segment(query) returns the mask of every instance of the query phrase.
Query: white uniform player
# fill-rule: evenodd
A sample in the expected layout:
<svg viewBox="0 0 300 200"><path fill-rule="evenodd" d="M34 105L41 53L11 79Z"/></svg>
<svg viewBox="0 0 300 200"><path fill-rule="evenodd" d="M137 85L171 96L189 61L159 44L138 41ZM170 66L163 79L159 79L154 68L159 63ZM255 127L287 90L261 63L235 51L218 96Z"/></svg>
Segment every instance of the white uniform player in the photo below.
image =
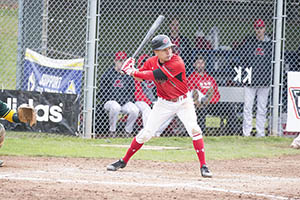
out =
<svg viewBox="0 0 300 200"><path fill-rule="evenodd" d="M108 111L109 115L109 122L110 126L109 130L112 136L114 137L116 135L114 135L117 128L117 123L119 119L119 115L121 112L127 114L127 116L125 128L125 132L128 134L132 133L133 129L133 127L137 119L139 114L139 110L137 106L132 102L127 102L126 104L122 105L120 105L117 101L113 100L109 100L111 101L107 101L104 105L104 109Z"/></svg>
<svg viewBox="0 0 300 200"><path fill-rule="evenodd" d="M153 108L150 112L149 117L144 128L143 128L133 140L129 149L124 157L118 161L107 166L107 170L114 171L125 167L129 160L142 146L146 142L152 138L163 123L167 121L171 117L177 116L183 123L188 133L192 138L194 148L197 154L200 164L200 172L203 177L212 177L211 173L206 165L204 147L204 143L201 129L197 123L197 119L193 99L187 96L188 91L184 61L178 56L172 54L172 44L169 37L165 35L158 35L152 39L152 48L155 54L155 55L147 60L141 69L137 70L134 67L135 61L132 57L126 60L122 67L123 72L138 79L154 81L157 91L158 101L154 104Z"/></svg>
<svg viewBox="0 0 300 200"><path fill-rule="evenodd" d="M265 127L267 110L267 106L270 87L271 77L272 44L271 39L264 34L266 29L264 21L261 19L257 19L254 24L256 35L247 39L244 44L241 50L242 55L241 56L243 63L247 70L249 70L248 74L252 74L247 78L249 79L244 79L244 100L243 121L243 136L250 136L252 129L252 120L253 105L256 96L257 98L256 125L256 137L265 137Z"/></svg>

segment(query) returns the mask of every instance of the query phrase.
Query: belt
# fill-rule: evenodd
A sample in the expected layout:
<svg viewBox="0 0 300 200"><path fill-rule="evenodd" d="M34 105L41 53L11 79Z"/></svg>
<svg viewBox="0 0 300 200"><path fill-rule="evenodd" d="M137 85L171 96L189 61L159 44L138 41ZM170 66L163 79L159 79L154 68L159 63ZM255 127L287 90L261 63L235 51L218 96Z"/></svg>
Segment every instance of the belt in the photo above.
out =
<svg viewBox="0 0 300 200"><path fill-rule="evenodd" d="M187 96L185 93L184 95L171 99L165 99L166 101L177 102L182 100L188 97Z"/></svg>

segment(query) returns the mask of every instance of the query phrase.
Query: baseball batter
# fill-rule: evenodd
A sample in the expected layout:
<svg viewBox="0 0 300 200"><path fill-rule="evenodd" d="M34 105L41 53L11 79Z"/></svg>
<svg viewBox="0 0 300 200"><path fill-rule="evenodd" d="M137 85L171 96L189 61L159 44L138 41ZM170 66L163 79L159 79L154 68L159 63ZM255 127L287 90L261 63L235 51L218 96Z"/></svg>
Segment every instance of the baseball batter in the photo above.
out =
<svg viewBox="0 0 300 200"><path fill-rule="evenodd" d="M201 129L197 123L197 119L193 100L188 94L187 96L188 91L185 66L182 58L177 55L173 55L171 47L175 44L172 44L169 37L165 35L158 35L153 38L151 45L155 55L147 60L144 64L143 67L138 70L134 68L135 61L134 58L128 58L123 65L121 69L126 74L132 76L137 79L144 80L153 80L156 86L158 99L150 113L145 126L133 140L125 156L116 162L107 166L107 170L114 171L125 167L129 160L142 146L146 142L151 139L162 124L175 115L182 121L189 135L192 137L193 145L199 159L200 165L200 172L203 177L212 177L211 173L206 165L204 147L204 143Z"/></svg>
<svg viewBox="0 0 300 200"><path fill-rule="evenodd" d="M9 109L6 104L0 100L0 118L3 118L8 121L14 123L19 123L23 122L27 123L28 122L32 127L36 122L36 114L34 108L32 108L28 106L20 106L18 110L18 114L16 111ZM5 136L5 129L3 125L1 123L0 125L0 148L1 148L4 142ZM0 167L2 167L4 163L1 159L0 162Z"/></svg>

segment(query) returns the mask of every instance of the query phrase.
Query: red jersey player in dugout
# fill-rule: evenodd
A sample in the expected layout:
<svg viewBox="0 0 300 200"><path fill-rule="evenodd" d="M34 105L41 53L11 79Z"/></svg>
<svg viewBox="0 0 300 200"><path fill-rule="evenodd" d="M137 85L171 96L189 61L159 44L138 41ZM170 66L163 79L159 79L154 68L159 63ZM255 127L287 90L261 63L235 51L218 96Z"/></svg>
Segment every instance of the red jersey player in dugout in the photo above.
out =
<svg viewBox="0 0 300 200"><path fill-rule="evenodd" d="M199 159L200 165L200 172L203 177L213 177L207 166L205 160L204 143L201 129L197 123L197 119L193 100L190 95L187 95L188 91L186 75L185 65L181 57L172 53L172 44L169 37L165 35L158 35L153 38L151 43L155 56L151 57L144 63L143 67L138 70L134 67L135 62L134 58L128 58L124 63L121 69L124 73L133 77L138 80L151 80L155 83L157 90L158 101L154 104L145 126L134 138L125 156L116 162L107 166L107 170L111 171L115 171L126 166L130 158L141 148L143 144L151 139L155 134L155 133L164 122L176 114L182 122L193 141L193 145Z"/></svg>

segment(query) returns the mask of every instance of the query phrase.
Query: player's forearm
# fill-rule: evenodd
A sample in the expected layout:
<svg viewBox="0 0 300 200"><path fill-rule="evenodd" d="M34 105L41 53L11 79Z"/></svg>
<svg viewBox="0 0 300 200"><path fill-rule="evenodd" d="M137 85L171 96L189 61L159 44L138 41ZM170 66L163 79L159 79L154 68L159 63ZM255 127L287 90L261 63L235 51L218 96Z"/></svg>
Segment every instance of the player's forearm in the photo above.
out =
<svg viewBox="0 0 300 200"><path fill-rule="evenodd" d="M2 116L1 117L10 122L16 123L20 123L20 121L18 117L16 112L14 110L10 110L10 109L6 112L8 113L6 113Z"/></svg>
<svg viewBox="0 0 300 200"><path fill-rule="evenodd" d="M16 112L13 110L12 110L8 107L7 106L4 102L0 101L0 118L3 118L8 121L11 122L19 123L20 121L18 117Z"/></svg>
<svg viewBox="0 0 300 200"><path fill-rule="evenodd" d="M150 80L154 81L155 79L153 73L153 71L149 70L145 71L135 71L132 76L135 78L146 80Z"/></svg>

